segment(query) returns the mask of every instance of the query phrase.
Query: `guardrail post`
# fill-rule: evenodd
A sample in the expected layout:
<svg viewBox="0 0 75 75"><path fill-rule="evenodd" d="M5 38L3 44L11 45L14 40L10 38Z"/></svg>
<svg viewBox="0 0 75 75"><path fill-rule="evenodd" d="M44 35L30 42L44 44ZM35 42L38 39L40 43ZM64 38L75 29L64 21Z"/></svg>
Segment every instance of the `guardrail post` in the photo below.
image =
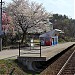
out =
<svg viewBox="0 0 75 75"><path fill-rule="evenodd" d="M19 58L20 56L20 41L19 43Z"/></svg>
<svg viewBox="0 0 75 75"><path fill-rule="evenodd" d="M40 58L41 56L41 41L40 43Z"/></svg>
<svg viewBox="0 0 75 75"><path fill-rule="evenodd" d="M30 51L31 49L31 40L30 42Z"/></svg>

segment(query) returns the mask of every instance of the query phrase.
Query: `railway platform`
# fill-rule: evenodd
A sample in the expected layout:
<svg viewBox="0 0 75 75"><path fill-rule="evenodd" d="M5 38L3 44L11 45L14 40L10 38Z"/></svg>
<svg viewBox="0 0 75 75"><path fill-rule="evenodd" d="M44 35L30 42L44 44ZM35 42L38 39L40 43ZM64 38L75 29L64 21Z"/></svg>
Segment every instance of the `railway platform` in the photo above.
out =
<svg viewBox="0 0 75 75"><path fill-rule="evenodd" d="M39 51L37 50L33 50L35 49L29 50L24 50L24 49L19 52L23 52L21 53L25 52L27 52L17 57L18 61L24 65L25 67L26 65L29 70L35 70L36 68L34 62L37 61L47 61L55 56L63 51L68 49L74 46L75 44L75 42L66 42L68 43L58 44L54 46L42 46L41 49L41 56L40 58ZM38 48L38 47L37 46L37 48ZM28 54L29 53L31 54ZM34 54L33 55L33 53L34 53ZM37 53L37 54L36 55L36 53Z"/></svg>

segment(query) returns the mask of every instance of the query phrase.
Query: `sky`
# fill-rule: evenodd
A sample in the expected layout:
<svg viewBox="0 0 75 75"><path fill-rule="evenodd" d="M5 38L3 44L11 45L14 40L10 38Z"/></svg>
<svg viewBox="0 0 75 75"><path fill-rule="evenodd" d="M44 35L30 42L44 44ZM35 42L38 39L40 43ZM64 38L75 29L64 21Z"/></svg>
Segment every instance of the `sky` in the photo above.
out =
<svg viewBox="0 0 75 75"><path fill-rule="evenodd" d="M53 14L57 14L58 13L59 14L69 16L67 17L75 19L75 13L74 15L75 11L75 0L30 0L40 4L42 3L44 8L45 8L46 11L52 13ZM8 3L12 1L13 0L2 0L5 1Z"/></svg>

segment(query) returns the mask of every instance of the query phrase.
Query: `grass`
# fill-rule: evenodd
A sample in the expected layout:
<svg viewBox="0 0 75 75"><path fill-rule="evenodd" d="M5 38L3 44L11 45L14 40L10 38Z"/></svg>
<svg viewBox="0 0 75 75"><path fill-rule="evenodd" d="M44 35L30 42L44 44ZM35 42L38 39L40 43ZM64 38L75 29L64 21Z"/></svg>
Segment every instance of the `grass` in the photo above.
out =
<svg viewBox="0 0 75 75"><path fill-rule="evenodd" d="M15 60L0 60L0 75L3 74L3 75L6 74L6 75L10 73L13 71L13 74L12 75L27 75L28 74L23 71L22 69L17 65L17 63L15 62ZM14 70L14 71L13 71Z"/></svg>
<svg viewBox="0 0 75 75"><path fill-rule="evenodd" d="M65 43L67 41L65 41L61 38L59 38L58 41L60 43Z"/></svg>
<svg viewBox="0 0 75 75"><path fill-rule="evenodd" d="M23 66L16 61L18 60L13 59L15 60L9 59L5 60L0 60L0 75L9 75L9 73L11 73L13 71L12 75L13 75L40 75L35 73L35 74L34 73L27 70L26 67ZM24 67L24 68L23 69L23 67ZM23 70L24 69L26 70Z"/></svg>

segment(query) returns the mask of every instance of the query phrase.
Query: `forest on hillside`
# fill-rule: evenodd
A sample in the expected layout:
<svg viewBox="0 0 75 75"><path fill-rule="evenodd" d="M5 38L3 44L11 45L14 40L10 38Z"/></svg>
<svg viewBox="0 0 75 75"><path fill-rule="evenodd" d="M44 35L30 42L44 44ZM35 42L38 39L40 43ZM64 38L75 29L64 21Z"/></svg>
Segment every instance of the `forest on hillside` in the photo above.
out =
<svg viewBox="0 0 75 75"><path fill-rule="evenodd" d="M61 29L64 33L62 37L65 41L74 41L75 39L74 40L75 36L75 19L69 18L67 17L69 16L57 14L53 14L53 16L54 17L50 18L50 22L54 23L53 24L53 28L56 29Z"/></svg>

